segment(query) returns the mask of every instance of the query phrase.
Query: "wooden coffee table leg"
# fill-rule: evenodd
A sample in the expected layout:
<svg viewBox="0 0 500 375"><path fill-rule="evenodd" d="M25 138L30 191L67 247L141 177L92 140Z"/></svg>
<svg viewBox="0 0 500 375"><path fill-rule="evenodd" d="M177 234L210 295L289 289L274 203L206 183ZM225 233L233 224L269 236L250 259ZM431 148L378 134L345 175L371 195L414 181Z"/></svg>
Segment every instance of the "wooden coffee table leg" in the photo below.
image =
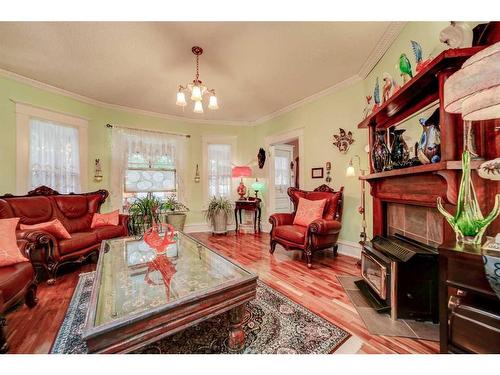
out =
<svg viewBox="0 0 500 375"><path fill-rule="evenodd" d="M231 324L229 334L229 349L235 351L239 350L244 347L246 336L245 338L245 333L242 327L245 313L246 309L246 303L229 310L229 314L230 324Z"/></svg>

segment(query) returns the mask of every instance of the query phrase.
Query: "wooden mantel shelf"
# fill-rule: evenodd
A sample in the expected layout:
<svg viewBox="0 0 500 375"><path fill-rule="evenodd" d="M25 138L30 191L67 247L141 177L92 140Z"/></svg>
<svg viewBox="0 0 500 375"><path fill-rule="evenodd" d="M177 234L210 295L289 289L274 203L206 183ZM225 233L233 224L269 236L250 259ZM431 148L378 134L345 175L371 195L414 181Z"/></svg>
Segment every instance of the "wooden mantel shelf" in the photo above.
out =
<svg viewBox="0 0 500 375"><path fill-rule="evenodd" d="M457 49L449 49L444 51L435 58L421 71L416 75L368 117L358 124L358 128L367 128L374 125L377 129L386 129L399 123L410 115L432 103L439 99L438 90L438 79L436 74L443 69L451 69L458 70L465 61L467 59L484 48L484 46L478 46L474 47Z"/></svg>
<svg viewBox="0 0 500 375"><path fill-rule="evenodd" d="M461 161L443 161L438 163L422 165L412 167L397 169L362 176L358 176L360 180L371 180L399 176L410 175L424 173L435 172L443 170L461 170L462 166ZM480 165L485 161L481 159L479 160L471 160L471 169L478 169Z"/></svg>

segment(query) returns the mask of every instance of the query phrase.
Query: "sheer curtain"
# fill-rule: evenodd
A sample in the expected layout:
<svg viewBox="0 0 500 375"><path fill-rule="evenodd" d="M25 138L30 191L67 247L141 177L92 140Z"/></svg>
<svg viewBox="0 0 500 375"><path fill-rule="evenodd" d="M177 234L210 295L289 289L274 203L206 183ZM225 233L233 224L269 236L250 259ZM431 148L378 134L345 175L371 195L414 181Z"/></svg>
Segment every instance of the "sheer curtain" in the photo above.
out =
<svg viewBox="0 0 500 375"><path fill-rule="evenodd" d="M186 153L186 137L146 131L126 129L114 126L112 130L112 160L111 165L112 169L111 176L111 202L114 209L122 209L124 188L125 175L128 165L130 157L137 154L140 155L146 164L153 168L158 161L163 158L168 158L175 165L177 182L177 196L179 201L183 202L185 197L185 184L184 184Z"/></svg>
<svg viewBox="0 0 500 375"><path fill-rule="evenodd" d="M231 175L231 145L227 144L209 144L207 148L208 164L207 168L208 172L208 188L209 198L214 197L230 197Z"/></svg>
<svg viewBox="0 0 500 375"><path fill-rule="evenodd" d="M81 187L80 182L79 137L78 129L73 127L60 125L46 120L33 118L30 121L30 154L29 158L30 176L30 188L34 188L42 185L46 185L61 193L80 192Z"/></svg>

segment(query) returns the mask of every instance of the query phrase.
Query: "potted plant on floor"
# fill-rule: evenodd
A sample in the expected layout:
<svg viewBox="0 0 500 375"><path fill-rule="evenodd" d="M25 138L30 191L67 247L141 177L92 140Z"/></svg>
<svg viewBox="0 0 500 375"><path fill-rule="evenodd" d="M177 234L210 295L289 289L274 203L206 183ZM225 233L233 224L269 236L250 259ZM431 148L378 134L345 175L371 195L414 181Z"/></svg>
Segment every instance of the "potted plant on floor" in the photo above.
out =
<svg viewBox="0 0 500 375"><path fill-rule="evenodd" d="M221 197L217 198L213 197L209 202L207 210L205 212L205 217L208 223L212 225L212 234L227 234L227 227L229 220L232 216L232 212L233 208L232 204L227 198Z"/></svg>
<svg viewBox="0 0 500 375"><path fill-rule="evenodd" d="M145 197L136 199L131 205L129 209L129 234L141 236L147 229L155 224L161 224L161 214L164 209L164 203L158 198L150 194Z"/></svg>
<svg viewBox="0 0 500 375"><path fill-rule="evenodd" d="M164 203L164 207L166 211L166 222L174 227L175 230L179 231L183 231L186 219L186 214L190 209L182 203L179 202L176 197L171 196L167 198L166 202Z"/></svg>

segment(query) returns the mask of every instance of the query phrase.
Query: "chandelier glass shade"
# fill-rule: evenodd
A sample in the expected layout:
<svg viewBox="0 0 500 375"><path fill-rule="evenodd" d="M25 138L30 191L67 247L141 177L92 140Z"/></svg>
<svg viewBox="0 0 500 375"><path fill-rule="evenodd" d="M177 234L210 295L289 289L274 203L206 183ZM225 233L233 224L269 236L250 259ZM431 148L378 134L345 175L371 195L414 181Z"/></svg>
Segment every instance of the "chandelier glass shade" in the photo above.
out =
<svg viewBox="0 0 500 375"><path fill-rule="evenodd" d="M208 109L213 110L217 110L219 107L217 98L214 89L208 89L199 78L199 57L203 52L203 48L196 46L192 47L192 53L196 56L196 73L195 78L192 82L185 85L179 85L176 100L176 105L183 107L187 106L186 93L188 94L190 98L194 103L193 112L200 114L204 113L203 106L203 100L204 96L209 95Z"/></svg>

